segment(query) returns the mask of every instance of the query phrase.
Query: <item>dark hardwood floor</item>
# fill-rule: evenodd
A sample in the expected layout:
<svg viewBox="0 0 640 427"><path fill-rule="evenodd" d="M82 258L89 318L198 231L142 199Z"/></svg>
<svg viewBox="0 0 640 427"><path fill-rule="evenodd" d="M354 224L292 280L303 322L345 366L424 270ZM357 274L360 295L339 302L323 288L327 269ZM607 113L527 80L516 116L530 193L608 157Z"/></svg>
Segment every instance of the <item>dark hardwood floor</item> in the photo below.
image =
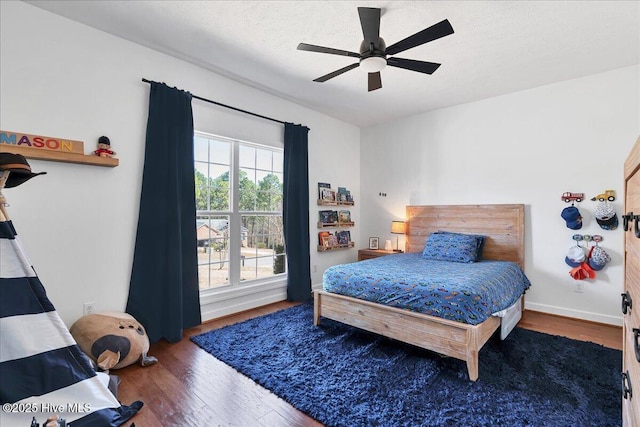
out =
<svg viewBox="0 0 640 427"><path fill-rule="evenodd" d="M204 351L190 341L188 337L293 306L294 303L280 302L212 321L186 331L185 336L179 343L171 344L162 341L152 345L149 354L158 358L159 362L144 368L136 364L111 373L120 376L121 382L118 391L118 398L124 405L140 399L144 403L144 408L124 426L135 423L137 427L176 426L185 427L235 426L248 427L302 427L322 425ZM530 311L526 311L518 326L528 329L596 343L622 350L622 328Z"/></svg>

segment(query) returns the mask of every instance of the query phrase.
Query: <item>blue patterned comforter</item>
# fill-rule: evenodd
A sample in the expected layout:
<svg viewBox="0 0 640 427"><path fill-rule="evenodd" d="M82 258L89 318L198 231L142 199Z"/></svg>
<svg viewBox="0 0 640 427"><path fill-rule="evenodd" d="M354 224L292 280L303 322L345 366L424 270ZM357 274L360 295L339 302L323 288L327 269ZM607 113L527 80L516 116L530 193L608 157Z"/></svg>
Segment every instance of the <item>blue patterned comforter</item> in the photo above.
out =
<svg viewBox="0 0 640 427"><path fill-rule="evenodd" d="M530 287L530 282L518 265L514 262L485 260L473 263L464 263L430 260L424 259L421 253L405 253L391 255L349 264L338 265L328 268L323 275L323 287L325 291L426 314L450 320L474 325L482 322L494 313L509 307Z"/></svg>

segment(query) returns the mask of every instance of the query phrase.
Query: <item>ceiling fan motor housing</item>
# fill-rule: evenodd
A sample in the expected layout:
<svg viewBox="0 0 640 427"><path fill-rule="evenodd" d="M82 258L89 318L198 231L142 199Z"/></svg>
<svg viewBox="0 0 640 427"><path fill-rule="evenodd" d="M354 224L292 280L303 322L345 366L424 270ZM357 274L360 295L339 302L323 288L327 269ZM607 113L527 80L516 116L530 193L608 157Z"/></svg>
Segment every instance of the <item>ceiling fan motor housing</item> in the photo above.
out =
<svg viewBox="0 0 640 427"><path fill-rule="evenodd" d="M374 56L376 57L380 57L384 58L385 56L386 45L383 39L379 37L376 43L367 44L365 39L363 40L360 46L359 52L362 60L363 59Z"/></svg>

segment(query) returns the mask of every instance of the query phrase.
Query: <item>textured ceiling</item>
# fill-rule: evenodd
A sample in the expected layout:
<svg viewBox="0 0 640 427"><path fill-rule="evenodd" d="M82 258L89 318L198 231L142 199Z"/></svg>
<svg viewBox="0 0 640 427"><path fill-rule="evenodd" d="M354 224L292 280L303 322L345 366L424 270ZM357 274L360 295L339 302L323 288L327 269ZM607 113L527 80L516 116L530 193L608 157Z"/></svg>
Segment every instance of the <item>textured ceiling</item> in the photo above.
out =
<svg viewBox="0 0 640 427"><path fill-rule="evenodd" d="M640 63L640 1L259 1L26 1L38 7L187 61L356 125L365 126L398 118ZM441 63L441 67L431 76L388 66L382 71L382 89L367 93L367 74L357 68L323 83L315 83L313 79L358 61L353 58L295 50L299 42L357 52L363 37L356 7L376 7L382 9L380 34L388 46L446 18L452 23L454 34L401 53L398 57ZM216 94L196 94L213 99Z"/></svg>

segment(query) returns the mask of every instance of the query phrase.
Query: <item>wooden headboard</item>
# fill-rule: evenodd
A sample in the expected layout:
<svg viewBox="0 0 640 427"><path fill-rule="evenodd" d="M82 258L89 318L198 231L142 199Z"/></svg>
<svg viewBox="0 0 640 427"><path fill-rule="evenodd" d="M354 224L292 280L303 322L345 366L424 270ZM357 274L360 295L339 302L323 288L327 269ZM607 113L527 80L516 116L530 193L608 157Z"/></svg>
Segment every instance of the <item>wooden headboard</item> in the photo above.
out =
<svg viewBox="0 0 640 427"><path fill-rule="evenodd" d="M524 271L524 204L497 204L493 205L452 205L406 206L407 235L406 252L422 252L426 239L431 233L439 230L473 234L481 234L486 236L482 259L503 260L517 262Z"/></svg>

